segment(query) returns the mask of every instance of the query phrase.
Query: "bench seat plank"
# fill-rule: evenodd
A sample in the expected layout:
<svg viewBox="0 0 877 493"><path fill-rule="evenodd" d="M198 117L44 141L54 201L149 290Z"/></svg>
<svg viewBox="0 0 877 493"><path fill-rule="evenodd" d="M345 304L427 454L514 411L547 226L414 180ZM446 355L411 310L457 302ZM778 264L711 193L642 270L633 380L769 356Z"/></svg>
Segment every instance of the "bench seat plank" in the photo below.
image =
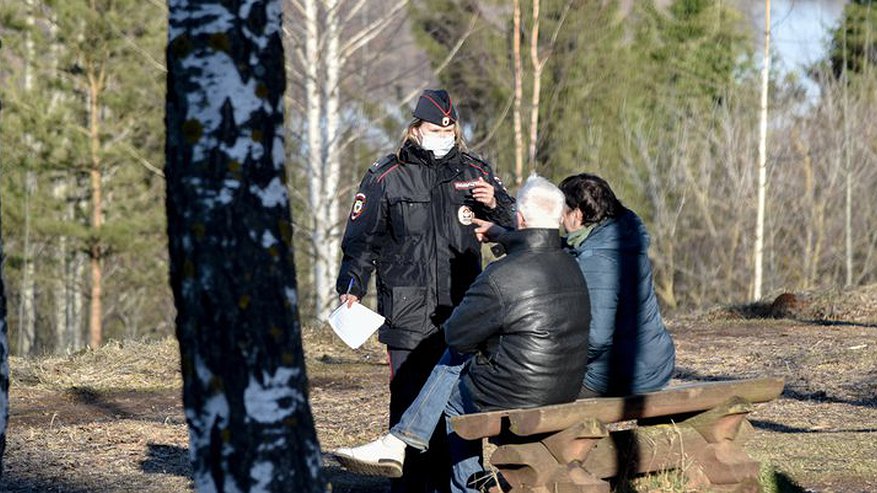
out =
<svg viewBox="0 0 877 493"><path fill-rule="evenodd" d="M559 431L571 426L585 418L593 418L606 424L632 419L661 417L707 410L721 404L733 395L754 403L767 402L777 398L782 392L784 381L780 378L760 378L755 379L693 383L668 388L658 391L635 396L594 398L582 399L574 402L530 409L502 410L455 417L451 418L451 425L460 437L467 439L475 439L499 435L502 418L508 418L511 432L520 436Z"/></svg>

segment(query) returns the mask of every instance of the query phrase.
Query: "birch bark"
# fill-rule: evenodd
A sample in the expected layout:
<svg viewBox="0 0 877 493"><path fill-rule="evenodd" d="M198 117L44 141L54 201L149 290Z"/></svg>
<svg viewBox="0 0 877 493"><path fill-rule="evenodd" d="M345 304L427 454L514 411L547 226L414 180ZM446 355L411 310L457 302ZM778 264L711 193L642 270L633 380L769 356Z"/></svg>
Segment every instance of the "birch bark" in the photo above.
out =
<svg viewBox="0 0 877 493"><path fill-rule="evenodd" d="M315 283L316 297L316 313L319 320L326 320L331 304L335 300L334 291L334 277L340 268L339 257L341 242L341 230L338 195L341 180L340 169L340 142L341 116L339 110L339 96L341 64L339 48L340 43L339 4L338 0L325 0L326 18L326 129L323 143L325 150L325 179L322 184L321 204L323 212L318 219L319 226L324 230L322 250L318 252L317 261L323 263L322 270L325 274Z"/></svg>
<svg viewBox="0 0 877 493"><path fill-rule="evenodd" d="M769 75L770 63L770 0L765 0L765 18L763 60L761 79L760 134L759 140L758 155L757 212L754 252L753 300L758 301L762 296L765 217L767 185L766 153Z"/></svg>
<svg viewBox="0 0 877 493"><path fill-rule="evenodd" d="M9 354L8 331L6 320L6 302L5 291L2 272L2 266L6 263L3 252L2 231L0 227L0 480L2 480L3 470L3 459L6 443L6 433L8 421L9 409L8 390L9 392L9 373L8 358ZM2 100L0 100L0 116L2 116ZM2 155L2 149L0 149L0 155Z"/></svg>
<svg viewBox="0 0 877 493"><path fill-rule="evenodd" d="M291 218L284 171L283 112L284 79L280 0L169 0L169 22L166 168L169 246L184 386L183 394L189 431L194 484L198 492L322 492L321 459L309 405L298 314L298 296L293 258Z"/></svg>
<svg viewBox="0 0 877 493"><path fill-rule="evenodd" d="M32 199L36 186L36 176L33 170L33 161L31 157L27 157L24 173L25 191L24 217L23 260L21 294L21 305L18 329L19 333L18 354L27 355L31 353L35 340L35 269L32 257L33 251L31 232L31 211ZM33 0L27 0L25 4L27 9L26 20L24 73L23 82L23 90L27 95L33 91L35 48L33 38L33 30L35 29L34 4ZM27 148L30 152L36 147L32 133L25 133L24 139Z"/></svg>

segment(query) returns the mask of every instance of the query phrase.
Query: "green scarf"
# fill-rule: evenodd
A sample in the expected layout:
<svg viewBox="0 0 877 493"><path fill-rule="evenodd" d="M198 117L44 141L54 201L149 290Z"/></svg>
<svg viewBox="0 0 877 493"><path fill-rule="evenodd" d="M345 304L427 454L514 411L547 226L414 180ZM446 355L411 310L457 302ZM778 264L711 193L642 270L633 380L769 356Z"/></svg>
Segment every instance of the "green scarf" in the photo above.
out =
<svg viewBox="0 0 877 493"><path fill-rule="evenodd" d="M568 244L574 248L578 249L593 229L594 225L585 226L575 231L570 233L566 236L566 240Z"/></svg>

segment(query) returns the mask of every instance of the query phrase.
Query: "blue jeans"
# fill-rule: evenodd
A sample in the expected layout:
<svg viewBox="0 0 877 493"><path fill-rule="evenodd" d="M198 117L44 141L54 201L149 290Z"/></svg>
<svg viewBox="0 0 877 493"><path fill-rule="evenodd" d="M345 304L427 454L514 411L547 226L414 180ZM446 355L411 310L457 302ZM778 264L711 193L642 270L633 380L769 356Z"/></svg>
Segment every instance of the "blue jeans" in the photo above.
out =
<svg viewBox="0 0 877 493"><path fill-rule="evenodd" d="M427 450L430 439L444 411L453 390L457 385L462 368L469 357L447 349L437 363L415 399L402 415L398 423L390 429L390 433L412 447L422 451Z"/></svg>
<svg viewBox="0 0 877 493"><path fill-rule="evenodd" d="M459 377L462 369L468 357L447 349L432 371L417 397L403 414L399 422L390 429L390 433L412 447L422 451L427 449L429 441L443 413L449 417L478 412L478 410L462 388ZM449 449L453 464L452 469L451 492L458 493L476 491L465 487L470 475L483 470L482 445L480 440L465 440L454 433L447 421L446 430L448 435Z"/></svg>
<svg viewBox="0 0 877 493"><path fill-rule="evenodd" d="M471 475L484 470L482 453L483 455L482 443L480 439L474 440L467 440L460 437L452 430L450 420L446 420L446 426L448 437L448 444L452 462L451 493L477 493L477 490L466 487L467 480ZM453 388L444 411L447 417L459 416L478 412L477 408L460 381Z"/></svg>

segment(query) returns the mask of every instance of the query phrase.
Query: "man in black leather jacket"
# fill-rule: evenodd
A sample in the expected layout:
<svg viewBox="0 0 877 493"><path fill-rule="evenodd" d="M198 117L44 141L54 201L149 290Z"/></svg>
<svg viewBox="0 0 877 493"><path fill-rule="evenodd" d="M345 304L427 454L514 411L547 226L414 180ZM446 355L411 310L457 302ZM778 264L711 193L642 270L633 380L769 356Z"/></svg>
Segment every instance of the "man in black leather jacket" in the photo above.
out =
<svg viewBox="0 0 877 493"><path fill-rule="evenodd" d="M558 230L564 199L559 189L543 178L530 177L518 194L517 230L506 233L499 238L508 255L489 265L477 278L443 327L449 349L436 368L443 382L434 386L407 411L422 417L429 417L441 412L437 405L446 405L443 412L450 416L497 409L534 407L573 401L579 392L587 353L590 306L586 284L574 259L563 250ZM405 458L405 444L424 450L436 421L426 421L400 430L395 427L384 438L355 449L339 449L336 453L343 465L357 472L394 475ZM466 483L471 475L483 469L480 441L464 441L448 429L453 466L452 492L468 491ZM470 355L463 367L459 354Z"/></svg>

